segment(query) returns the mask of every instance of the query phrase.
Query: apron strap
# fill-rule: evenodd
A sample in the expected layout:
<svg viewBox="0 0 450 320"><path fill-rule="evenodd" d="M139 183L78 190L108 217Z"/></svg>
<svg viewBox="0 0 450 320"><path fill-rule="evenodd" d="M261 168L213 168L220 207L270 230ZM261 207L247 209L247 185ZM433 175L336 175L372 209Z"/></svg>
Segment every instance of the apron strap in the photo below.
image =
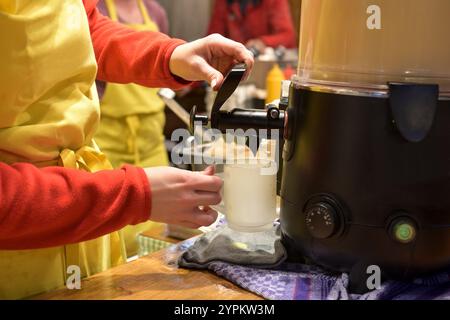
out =
<svg viewBox="0 0 450 320"><path fill-rule="evenodd" d="M158 31L158 29L159 29L157 25L153 20L148 13L148 11L143 1L144 0L136 0L137 2L138 8L140 9L142 17L143 17L144 25L150 26L152 30ZM109 13L111 19L115 21L119 21L116 6L114 2L114 0L105 0L105 3Z"/></svg>
<svg viewBox="0 0 450 320"><path fill-rule="evenodd" d="M93 140L90 146L85 146L75 151L68 149L62 150L58 161L58 165L67 168L82 170L93 173L102 170L114 169L104 153L101 152ZM86 276L90 276L94 273L90 268L89 258L87 256L87 250L85 242L75 244L71 244L64 246L64 252L66 264L64 272L66 272L68 265L74 265L83 266ZM116 246L111 245L112 248L118 247L120 249L110 253L113 264L116 264L126 262L126 249L124 243L121 243L120 238L122 230L120 230L116 233L108 235L107 239L112 242L116 243ZM67 273L65 278L67 280Z"/></svg>
<svg viewBox="0 0 450 320"><path fill-rule="evenodd" d="M131 115L126 117L126 121L129 131L129 135L127 141L128 147L128 151L133 153L134 155L134 165L140 166L141 161L140 160L140 155L138 145L138 131L140 128L141 123L138 115Z"/></svg>
<svg viewBox="0 0 450 320"><path fill-rule="evenodd" d="M139 7L144 20L144 24L149 25L155 24L155 25L157 24L153 21L148 13L147 8L146 9L144 2L143 4L143 0L137 0L138 4Z"/></svg>
<svg viewBox="0 0 450 320"><path fill-rule="evenodd" d="M118 21L118 17L114 0L105 0L105 3L109 13L110 17L113 21Z"/></svg>

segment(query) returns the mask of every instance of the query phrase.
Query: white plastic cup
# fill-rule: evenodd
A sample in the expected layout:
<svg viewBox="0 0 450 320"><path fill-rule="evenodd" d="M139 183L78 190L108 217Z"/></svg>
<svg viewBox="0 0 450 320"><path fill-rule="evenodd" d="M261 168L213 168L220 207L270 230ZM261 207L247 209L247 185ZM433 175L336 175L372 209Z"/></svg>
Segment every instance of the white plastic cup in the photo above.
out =
<svg viewBox="0 0 450 320"><path fill-rule="evenodd" d="M259 160L254 159L250 160L238 161L224 166L224 198L225 208L224 213L230 228L236 231L245 232L258 232L270 229L273 225L274 220L277 218L276 203L276 183L277 169L274 170L275 162L268 160Z"/></svg>

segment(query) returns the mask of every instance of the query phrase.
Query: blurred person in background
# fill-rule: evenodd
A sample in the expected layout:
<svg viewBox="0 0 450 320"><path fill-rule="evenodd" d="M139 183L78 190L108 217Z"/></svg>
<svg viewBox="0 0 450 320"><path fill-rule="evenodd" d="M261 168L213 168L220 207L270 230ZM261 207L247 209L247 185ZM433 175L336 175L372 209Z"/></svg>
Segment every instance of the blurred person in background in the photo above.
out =
<svg viewBox="0 0 450 320"><path fill-rule="evenodd" d="M212 7L212 0L156 0L165 10L170 21L169 32L170 36L173 37L182 39L186 41L192 41L203 37L208 26Z"/></svg>
<svg viewBox="0 0 450 320"><path fill-rule="evenodd" d="M101 121L95 139L100 148L107 156L114 168L118 168L125 164L131 164L142 167L149 167L168 166L169 164L163 133L165 121L164 102L157 96L158 88L149 88L136 84L120 84L97 81L97 88L99 93L101 112ZM154 0L100 0L97 4L100 13L137 31L159 31L167 34L169 25L166 14L163 8ZM138 250L137 235L158 223L149 221L135 226L127 226L121 231L125 240L128 257L136 255Z"/></svg>
<svg viewBox="0 0 450 320"><path fill-rule="evenodd" d="M288 2L287 0L216 0L208 30L208 34L218 33L235 41L245 44L247 48L254 49L258 52L264 52L266 47L270 47L275 48L281 46L288 48L292 48L296 47L296 36Z"/></svg>

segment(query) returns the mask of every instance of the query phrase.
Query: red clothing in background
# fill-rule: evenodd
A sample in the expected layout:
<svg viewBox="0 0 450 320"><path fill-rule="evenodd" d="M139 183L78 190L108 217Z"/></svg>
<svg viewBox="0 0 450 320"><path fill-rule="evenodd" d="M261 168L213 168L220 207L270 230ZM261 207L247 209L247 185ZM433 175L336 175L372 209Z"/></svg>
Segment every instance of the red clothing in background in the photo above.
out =
<svg viewBox="0 0 450 320"><path fill-rule="evenodd" d="M227 0L216 0L212 18L208 30L208 34L217 33L244 44L251 39L259 39L263 41L266 46L272 47L283 46L287 48L292 48L296 47L296 37L289 6L287 0L262 0L260 5L255 6L250 2L246 10L245 16L243 15L239 4L235 1L230 7L227 3Z"/></svg>
<svg viewBox="0 0 450 320"><path fill-rule="evenodd" d="M149 219L151 207L150 187L143 169L127 166L119 170L103 171L94 174L57 167L39 169L30 164L15 164L10 166L0 162L0 249L30 249L56 246L93 239L121 228L129 224L138 224ZM98 78L105 81L124 83L133 82L146 86L179 88L188 83L174 77L169 70L169 59L174 49L184 41L173 40L162 34L154 32L144 32L138 33L101 15L96 8L96 0L83 0L88 17L93 45L98 64Z"/></svg>

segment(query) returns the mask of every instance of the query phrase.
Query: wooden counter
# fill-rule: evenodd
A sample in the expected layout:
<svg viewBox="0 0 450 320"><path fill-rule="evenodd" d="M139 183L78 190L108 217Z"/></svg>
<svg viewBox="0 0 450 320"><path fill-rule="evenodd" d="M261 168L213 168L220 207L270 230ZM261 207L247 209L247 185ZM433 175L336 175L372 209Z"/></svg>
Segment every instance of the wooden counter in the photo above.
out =
<svg viewBox="0 0 450 320"><path fill-rule="evenodd" d="M171 300L258 300L262 298L240 288L226 280L206 271L196 271L177 268L174 264L182 246L188 245L190 240L177 245L173 245L168 248L98 274L82 281L81 290L69 290L65 288L34 297L34 299L48 299L52 300L67 299L112 299Z"/></svg>

